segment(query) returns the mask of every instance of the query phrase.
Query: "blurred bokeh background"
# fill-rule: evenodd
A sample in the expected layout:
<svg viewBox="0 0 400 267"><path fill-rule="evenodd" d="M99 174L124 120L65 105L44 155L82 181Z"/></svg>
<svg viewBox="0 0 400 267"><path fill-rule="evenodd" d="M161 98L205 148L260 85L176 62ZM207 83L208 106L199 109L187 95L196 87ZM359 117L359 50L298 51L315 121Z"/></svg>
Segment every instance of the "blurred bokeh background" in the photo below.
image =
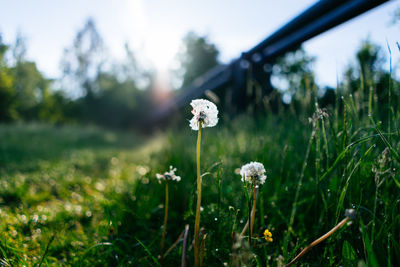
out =
<svg viewBox="0 0 400 267"><path fill-rule="evenodd" d="M0 122L23 121L38 121L56 124L75 123L93 124L115 128L132 128L141 126L151 112L188 86L197 78L216 65L229 63L315 2L311 0L266 2L258 1L247 3L240 1L212 1L192 2L175 0L167 2L134 0L104 1L87 1L73 4L69 1L53 1L45 0L30 2L18 1L5 1L0 22L0 37L1 53ZM271 85L278 91L284 104L290 103L301 90L300 82L305 75L310 76L321 97L330 89L348 79L356 80L358 66L366 61L371 67L388 71L387 61L390 49L395 50L399 34L397 2L391 1L308 41L298 50L277 61L272 71ZM391 61L398 62L398 53L393 53ZM393 72L395 78L398 72L396 67ZM364 52L364 58L356 55Z"/></svg>

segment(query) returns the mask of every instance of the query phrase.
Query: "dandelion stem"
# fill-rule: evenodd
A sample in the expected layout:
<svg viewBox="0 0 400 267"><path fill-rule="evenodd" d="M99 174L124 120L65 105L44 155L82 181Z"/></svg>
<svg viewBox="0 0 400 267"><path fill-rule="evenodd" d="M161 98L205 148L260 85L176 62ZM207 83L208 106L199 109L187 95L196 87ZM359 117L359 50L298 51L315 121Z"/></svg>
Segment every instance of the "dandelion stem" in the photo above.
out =
<svg viewBox="0 0 400 267"><path fill-rule="evenodd" d="M328 232L316 240L314 241L300 252L291 262L284 266L284 267L288 267L292 265L296 262L313 247L315 246L326 239L330 236L345 224L350 218L348 217L346 217L339 223Z"/></svg>
<svg viewBox="0 0 400 267"><path fill-rule="evenodd" d="M185 227L185 231L184 236L182 249L181 266L181 267L185 267L186 265L186 251L187 241L189 229L189 225L187 224Z"/></svg>
<svg viewBox="0 0 400 267"><path fill-rule="evenodd" d="M196 154L197 162L197 203L196 208L195 229L195 243L194 248L195 266L198 267L199 265L199 238L200 218L201 196L201 182L200 163L200 154L201 136L202 122L199 122L199 126L197 144Z"/></svg>
<svg viewBox="0 0 400 267"><path fill-rule="evenodd" d="M245 225L240 234L240 236L243 236L248 229L250 224L252 223L250 222L255 220L254 217L252 219L252 215L253 213L255 217L255 206L254 204L250 212L251 205L250 198L248 194L247 190L246 188L247 196L246 194L248 205L248 219Z"/></svg>
<svg viewBox="0 0 400 267"><path fill-rule="evenodd" d="M182 239L183 235L184 235L185 229L180 233L180 234L176 240L171 246L164 254L163 257L165 258L178 244Z"/></svg>
<svg viewBox="0 0 400 267"><path fill-rule="evenodd" d="M248 211L248 221L245 227L245 228L247 227L248 228L248 232L249 232L248 236L249 248L251 245L251 237L252 239L251 232L251 228L250 230L252 221L251 218L252 217L251 214L252 214L251 207L251 201L250 197L247 197ZM249 192L247 191L248 189L246 188L246 192Z"/></svg>
<svg viewBox="0 0 400 267"><path fill-rule="evenodd" d="M251 212L251 216L250 233L250 242L253 235L253 231L255 219L256 206L257 200L256 202L257 196L257 192L255 184L253 184L253 206Z"/></svg>
<svg viewBox="0 0 400 267"><path fill-rule="evenodd" d="M204 234L202 239L201 246L200 261L200 267L203 267L204 265L205 248L205 243L207 236L207 234Z"/></svg>
<svg viewBox="0 0 400 267"><path fill-rule="evenodd" d="M315 129L313 129L310 136L305 156L300 175L299 182L298 182L292 207L288 228L284 241L284 250L287 255L287 248L290 234L294 232L292 228L294 221L297 209L297 204L300 192L302 185L302 181L304 177L304 174L308 164L308 160L310 153L312 143L315 136Z"/></svg>
<svg viewBox="0 0 400 267"><path fill-rule="evenodd" d="M160 248L161 252L160 251L161 259L160 261L162 262L163 258L164 250L164 245L165 241L166 231L168 217L168 213L169 195L168 180L165 180L165 209L164 222L162 236Z"/></svg>

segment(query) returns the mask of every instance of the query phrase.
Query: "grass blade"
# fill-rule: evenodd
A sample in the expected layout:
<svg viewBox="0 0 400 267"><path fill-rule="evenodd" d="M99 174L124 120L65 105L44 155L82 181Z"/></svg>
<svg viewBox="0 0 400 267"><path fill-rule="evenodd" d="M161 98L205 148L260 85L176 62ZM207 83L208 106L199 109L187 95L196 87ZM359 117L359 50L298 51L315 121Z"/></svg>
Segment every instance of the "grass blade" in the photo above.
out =
<svg viewBox="0 0 400 267"><path fill-rule="evenodd" d="M398 162L399 164L400 162L400 157L398 153L397 152L388 141L386 138L377 126L374 121L372 117L370 115L370 119L374 125L375 130L377 131L380 137L387 147L388 147L392 154Z"/></svg>
<svg viewBox="0 0 400 267"><path fill-rule="evenodd" d="M152 259L156 265L161 267L160 263L158 261L153 255L146 245L145 245L137 238L135 238L138 242L145 250L147 253Z"/></svg>
<svg viewBox="0 0 400 267"><path fill-rule="evenodd" d="M38 266L39 267L41 266L48 252L49 248L51 244L54 240L55 238L55 234L53 234L50 238L48 243L47 244L44 254L43 254L39 263Z"/></svg>
<svg viewBox="0 0 400 267"><path fill-rule="evenodd" d="M362 236L367 256L368 267L369 266L377 267L381 266L379 265L374 252L373 249L372 245L370 241L367 232L366 234L365 226L362 221L360 221L361 227Z"/></svg>

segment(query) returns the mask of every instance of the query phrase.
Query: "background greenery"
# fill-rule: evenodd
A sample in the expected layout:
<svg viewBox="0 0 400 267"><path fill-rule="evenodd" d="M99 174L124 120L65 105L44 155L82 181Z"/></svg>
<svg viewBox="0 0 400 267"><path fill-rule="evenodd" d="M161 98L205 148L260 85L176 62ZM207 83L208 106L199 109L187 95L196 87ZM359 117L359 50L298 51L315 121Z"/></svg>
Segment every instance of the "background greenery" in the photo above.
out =
<svg viewBox="0 0 400 267"><path fill-rule="evenodd" d="M24 58L23 38L19 37L14 45L0 44L0 155L0 246L1 264L7 266L58 266L157 266L164 208L164 186L156 181L155 174L164 172L173 164L183 181L170 185L170 209L166 241L167 249L178 239L178 243L165 258L164 265L171 266L181 265L182 239L177 238L189 224L188 266L193 265L193 251L190 246L193 234L195 195L195 150L196 132L189 129L187 120L191 117L189 107L175 117L175 124L165 131L146 138L138 129L143 119L157 104L153 97L151 70L141 67L127 46L127 62L117 63L104 61L104 46L93 22L89 20L66 53L62 65L65 77L57 81L46 80L33 63ZM233 115L221 109L220 122L215 128L205 128L202 147L203 193L201 225L206 233L204 256L205 266L239 265L279 266L290 261L301 249L336 225L344 216L345 208L355 208L358 213L357 219L344 227L322 244L312 249L300 262L305 266L396 266L400 264L400 171L400 94L399 83L385 66L391 66L382 55L383 50L366 40L361 45L355 60L339 80L337 88L318 88L311 68L313 59L301 50L295 51L278 60L274 74L289 82L289 90L277 88L261 110L250 105L245 113ZM261 188L255 224L256 245L251 249L235 238L235 233L241 232L247 218L247 205L238 171L241 166L251 161L264 163L268 178ZM181 57L182 68L178 73L184 84L216 64L218 51L206 38L190 33L185 40L186 52ZM270 244L262 240L262 233L267 227L272 232L274 241ZM206 55L210 60L200 67L192 66ZM280 101L283 94L289 94L292 100L288 102ZM247 93L257 89L253 83L248 83ZM89 47L81 45L89 39Z"/></svg>
<svg viewBox="0 0 400 267"><path fill-rule="evenodd" d="M127 44L124 45L125 53L125 60L117 61L111 58L93 20L89 18L82 29L78 31L71 45L65 48L60 64L62 76L55 79L48 79L38 70L36 64L26 58L27 44L23 35L19 33L14 43L10 44L3 43L0 35L0 122L31 121L38 121L53 124L90 124L110 128L125 129L141 127L145 123L145 119L159 104L161 100L157 88L157 73L135 54ZM189 32L182 41L182 48L177 56L180 66L171 71L176 89L187 86L197 77L218 64L218 50L206 37ZM168 96L174 92L164 92Z"/></svg>

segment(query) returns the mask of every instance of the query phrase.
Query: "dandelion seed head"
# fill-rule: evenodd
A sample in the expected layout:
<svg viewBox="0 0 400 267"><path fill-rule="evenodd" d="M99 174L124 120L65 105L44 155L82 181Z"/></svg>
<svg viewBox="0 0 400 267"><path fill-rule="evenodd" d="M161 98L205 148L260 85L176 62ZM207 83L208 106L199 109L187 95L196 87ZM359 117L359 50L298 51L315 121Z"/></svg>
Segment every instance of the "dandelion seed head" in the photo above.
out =
<svg viewBox="0 0 400 267"><path fill-rule="evenodd" d="M181 177L176 175L175 174L175 173L177 169L172 166L170 166L170 170L162 174L157 173L156 176L156 177L161 184L161 180L171 180L179 182L181 179Z"/></svg>
<svg viewBox="0 0 400 267"><path fill-rule="evenodd" d="M357 216L357 213L355 209L346 209L345 212L345 216L350 218L351 220L355 220Z"/></svg>
<svg viewBox="0 0 400 267"><path fill-rule="evenodd" d="M202 128L215 126L218 122L218 110L215 104L207 100L203 99L194 99L196 100L192 100L190 104L193 108L192 113L194 115L192 119L190 120L189 124L193 131L194 130L199 130L199 124L201 121L202 127Z"/></svg>
<svg viewBox="0 0 400 267"><path fill-rule="evenodd" d="M261 185L259 184L264 184L265 180L266 180L265 169L262 163L256 162L250 162L250 163L243 165L240 171L240 174L242 178L242 182L251 182L249 183L255 182L256 186Z"/></svg>

